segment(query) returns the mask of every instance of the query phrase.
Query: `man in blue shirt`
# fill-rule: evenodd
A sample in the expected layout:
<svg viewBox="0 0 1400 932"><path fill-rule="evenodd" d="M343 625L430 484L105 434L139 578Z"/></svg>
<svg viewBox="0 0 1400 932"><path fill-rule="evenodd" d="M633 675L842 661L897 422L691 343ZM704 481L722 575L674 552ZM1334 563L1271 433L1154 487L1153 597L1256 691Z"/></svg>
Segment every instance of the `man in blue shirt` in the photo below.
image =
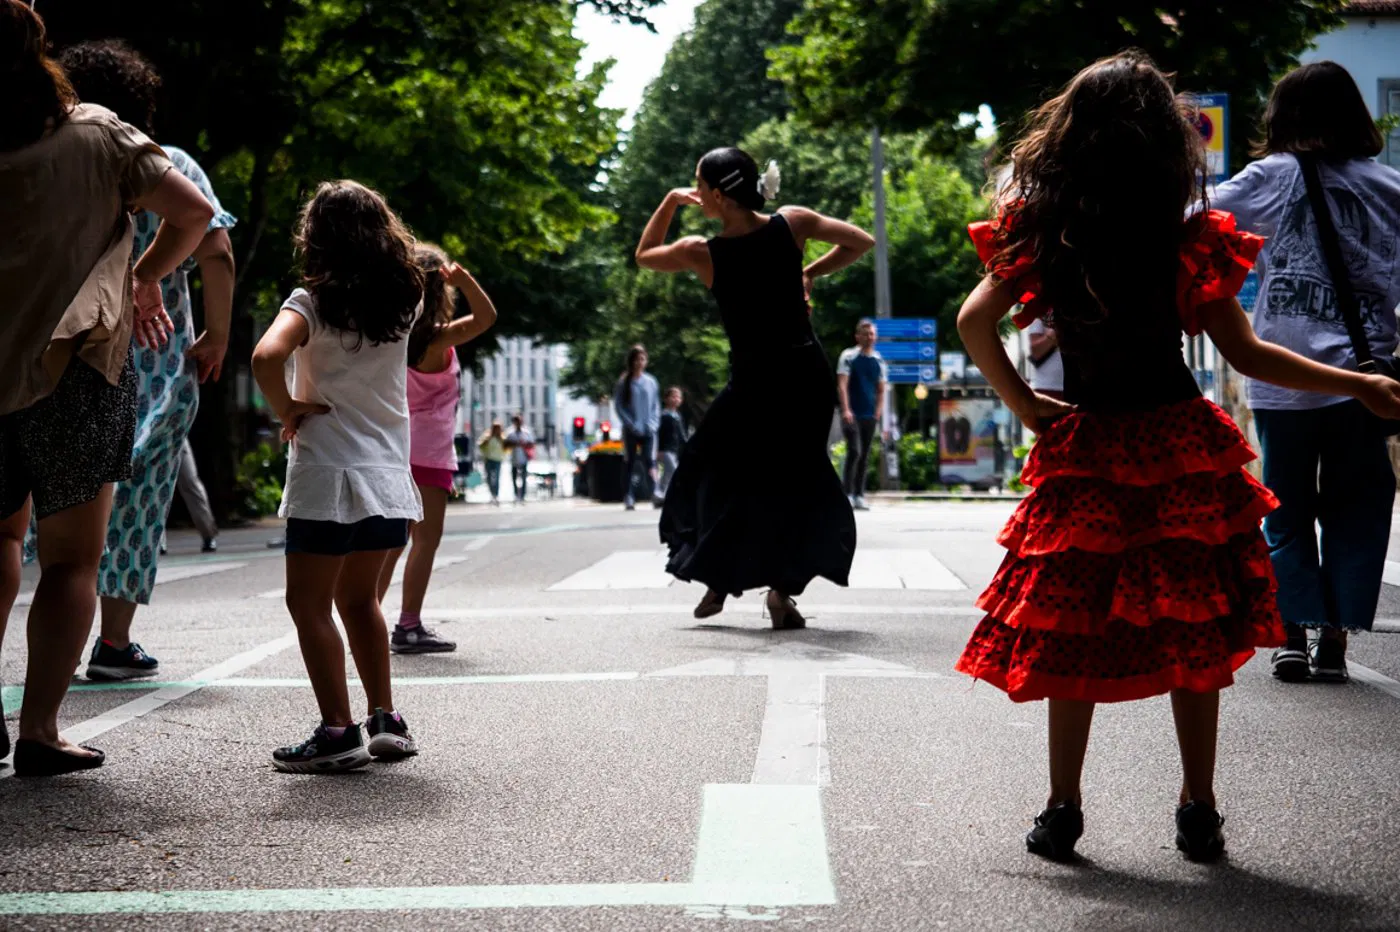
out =
<svg viewBox="0 0 1400 932"><path fill-rule="evenodd" d="M868 509L864 495L870 448L884 403L887 380L886 364L875 349L878 334L874 320L862 319L856 329L856 346L844 350L838 359L837 380L846 447L844 478L846 491L855 510Z"/></svg>

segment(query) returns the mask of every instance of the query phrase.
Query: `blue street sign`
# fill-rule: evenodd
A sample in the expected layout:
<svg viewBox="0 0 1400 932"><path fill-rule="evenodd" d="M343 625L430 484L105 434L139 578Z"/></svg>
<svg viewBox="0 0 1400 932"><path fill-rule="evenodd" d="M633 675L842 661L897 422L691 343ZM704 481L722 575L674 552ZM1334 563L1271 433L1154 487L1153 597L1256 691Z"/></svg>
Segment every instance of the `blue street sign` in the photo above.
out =
<svg viewBox="0 0 1400 932"><path fill-rule="evenodd" d="M914 318L891 318L875 320L880 340L935 340L937 336L937 323L936 319Z"/></svg>
<svg viewBox="0 0 1400 932"><path fill-rule="evenodd" d="M886 361L897 362L915 362L931 364L936 362L938 353L936 344L930 343L881 343L877 345L877 350Z"/></svg>
<svg viewBox="0 0 1400 932"><path fill-rule="evenodd" d="M902 364L887 366L888 382L892 384L931 384L937 382L938 371L936 365L917 365Z"/></svg>

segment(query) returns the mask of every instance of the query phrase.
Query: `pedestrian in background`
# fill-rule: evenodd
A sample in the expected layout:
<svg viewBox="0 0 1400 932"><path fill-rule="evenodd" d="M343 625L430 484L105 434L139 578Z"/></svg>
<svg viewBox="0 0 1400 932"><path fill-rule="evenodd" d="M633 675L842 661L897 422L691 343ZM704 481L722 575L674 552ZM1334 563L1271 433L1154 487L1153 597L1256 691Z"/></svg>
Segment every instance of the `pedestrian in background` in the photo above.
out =
<svg viewBox="0 0 1400 932"><path fill-rule="evenodd" d="M515 505L525 505L527 493L528 465L534 453L535 439L532 432L524 423L523 414L517 414L512 417L513 430L504 439L504 446L510 452L512 484Z"/></svg>
<svg viewBox="0 0 1400 932"><path fill-rule="evenodd" d="M1030 363L1029 384L1034 391L1052 398L1061 399L1064 394L1064 365L1055 331L1043 320L1037 319L1024 329L1028 339L1028 358Z"/></svg>
<svg viewBox="0 0 1400 932"><path fill-rule="evenodd" d="M1400 172L1373 160L1385 145L1353 79L1341 66L1327 60L1302 66L1279 80L1266 109L1263 139L1254 149L1261 158L1214 192L1211 205L1235 214L1242 228L1267 238L1257 267L1261 278L1252 324L1261 338L1332 366L1355 370L1357 360L1310 201L1300 159L1315 165L1372 356L1391 357L1397 348L1396 306L1400 301ZM1263 523L1279 584L1278 598L1289 640L1273 655L1273 674L1283 680L1347 681L1347 632L1371 630L1377 610L1389 540L1396 485L1382 422L1358 401L1334 394L1293 390L1251 378L1247 392L1262 449L1264 481L1282 503ZM1318 632L1309 657L1308 628Z"/></svg>
<svg viewBox="0 0 1400 932"><path fill-rule="evenodd" d="M423 310L408 337L407 395L410 421L410 467L423 504L423 518L410 526L411 545L403 574L400 618L391 633L391 650L396 653L454 652L456 645L422 624L421 613L442 533L448 500L453 488L457 457L454 441L457 410L460 398L459 367L456 347L478 337L494 324L498 315L491 300L472 275L432 244L418 243L413 256L424 277ZM403 548L390 551L380 574L379 597L383 603ZM472 313L454 320L457 292L464 295Z"/></svg>
<svg viewBox="0 0 1400 932"><path fill-rule="evenodd" d="M417 745L392 700L388 635L377 588L388 553L407 544L410 522L423 519L421 500L410 467L410 427L407 396L408 333L421 311L425 277L414 261L412 236L380 195L354 181L323 182L303 210L295 236L304 286L293 290L253 352L253 373L291 446L280 514L286 519L286 599L322 720L307 740L272 751L273 765L283 772L320 774L364 767L373 757L394 758L417 753ZM367 743L351 708L345 666L345 648L331 613L338 609L367 702ZM293 385L289 390L284 373L289 359L294 362Z"/></svg>
<svg viewBox="0 0 1400 932"><path fill-rule="evenodd" d="M659 476L653 501L656 507L661 507L687 438L687 431L680 409L683 402L683 393L679 387L673 386L667 390L657 433L657 442L659 465Z"/></svg>
<svg viewBox="0 0 1400 932"><path fill-rule="evenodd" d="M130 637L136 609L151 602L166 522L183 466L186 441L199 409L199 383L219 377L229 338L235 271L233 252L228 233L237 220L222 208L205 171L186 151L169 145L163 147L176 169L191 181L216 211L206 233L189 258L199 267L205 330L196 337L188 270L183 264L160 283L164 306L174 325L170 338L162 347L137 347L133 359L137 380L137 428L130 478L117 483L98 583L101 608L100 631L92 646L87 669L88 679L118 681L156 676L160 663ZM150 62L122 41L106 40L79 44L64 50L59 59L82 101L104 105L152 136L160 78ZM152 244L161 218L149 210L137 214L133 256L138 257ZM217 531L201 530L207 552Z"/></svg>
<svg viewBox="0 0 1400 932"><path fill-rule="evenodd" d="M72 744L59 734L58 713L91 626L115 482L129 478L136 427L136 374L130 343L148 347L166 341L171 324L162 301L160 282L198 247L215 212L197 188L146 135L101 106L80 103L61 67L48 56L44 23L26 2L0 0L0 58L6 74L0 100L0 238L0 289L5 309L0 316L0 641L19 589L23 543L32 510L37 523L40 576L29 612L25 692L13 765L19 777L49 776L101 766L104 754ZM134 210L149 210L161 218L148 249L133 266ZM0 708L0 758L9 753L9 737Z"/></svg>
<svg viewBox="0 0 1400 932"><path fill-rule="evenodd" d="M837 393L830 365L812 328L807 298L813 280L849 266L872 248L873 238L857 227L802 207L788 206L765 215L764 204L778 194L779 172L774 162L761 175L753 158L741 149L726 146L703 155L695 169L695 188L671 190L649 220L635 253L639 267L666 272L691 272L712 291L730 346L730 379L686 445L662 510L659 533L671 552L667 570L682 581L702 581L708 589L693 613L700 619L721 613L728 595L766 587L765 607L776 630L806 627L794 600L817 575L847 586L856 543L855 517L829 462L827 444ZM700 206L705 216L722 222L719 234L707 240L694 235L666 244L666 234L677 209L684 204ZM755 448L775 451L782 456L781 476L769 483L755 475ZM809 241L831 243L834 248L804 267L804 250Z"/></svg>
<svg viewBox="0 0 1400 932"><path fill-rule="evenodd" d="M878 333L875 322L867 318L858 323L855 335L856 345L843 351L838 358L836 378L846 450L843 474L845 491L853 507L858 510L868 510L865 495L870 450L883 411L888 379L888 369L883 359L875 349Z"/></svg>
<svg viewBox="0 0 1400 932"><path fill-rule="evenodd" d="M207 491L201 480L190 440L186 438L183 442L176 488L202 540L201 552L212 553L217 551L218 527L211 508Z"/></svg>
<svg viewBox="0 0 1400 932"><path fill-rule="evenodd" d="M1012 156L1014 175L994 222L973 225L972 235L989 273L959 311L958 328L970 356L1012 411L1039 437L1024 468L1025 481L1034 488L999 536L1009 554L977 604L985 610L956 667L1005 691L1015 702L1048 699L1050 797L1026 839L1029 851L1055 859L1070 859L1083 830L1081 776L1095 704L1170 694L1183 775L1175 821L1177 846L1192 860L1215 860L1226 847L1214 787L1220 692L1257 648L1284 643L1272 568L1258 521L1278 503L1243 467L1254 455L1233 420L1202 394L1182 355L1182 335L1206 332L1227 360L1245 375L1298 388L1355 396L1386 416L1400 415L1400 383L1324 366L1257 339L1235 298L1263 243L1259 237L1237 231L1233 218L1218 211L1183 219L1203 193L1204 153L1201 138L1166 77L1142 52L1129 52L1096 62L1036 112ZM1051 311L1066 366L1067 404L1033 392L1008 358L999 327L1016 303L1021 326Z"/></svg>
<svg viewBox="0 0 1400 932"><path fill-rule="evenodd" d="M654 448L656 433L660 423L660 395L658 381L646 371L648 357L644 347L638 344L629 351L625 371L617 384L614 394L615 414L622 425L626 478L623 503L628 511L635 507L637 485L641 485L642 495L648 495L655 481L654 464ZM641 476L637 475L639 465Z"/></svg>
<svg viewBox="0 0 1400 932"><path fill-rule="evenodd" d="M478 447L481 452L487 485L491 498L491 504L499 506L499 494L502 465L507 456L503 426L499 420L492 422L489 432L478 442Z"/></svg>

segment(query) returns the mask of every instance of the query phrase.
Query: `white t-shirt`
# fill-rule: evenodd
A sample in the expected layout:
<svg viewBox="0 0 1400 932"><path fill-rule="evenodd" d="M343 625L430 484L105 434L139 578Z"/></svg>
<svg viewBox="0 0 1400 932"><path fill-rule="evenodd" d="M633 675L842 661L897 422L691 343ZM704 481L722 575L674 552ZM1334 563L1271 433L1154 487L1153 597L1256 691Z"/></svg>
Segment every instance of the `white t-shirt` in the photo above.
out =
<svg viewBox="0 0 1400 932"><path fill-rule="evenodd" d="M409 466L410 426L407 399L407 338L374 346L367 339L355 350L358 336L323 324L317 312L314 297L298 287L282 306L304 317L309 328L308 341L293 354L292 396L299 400L330 405L329 413L308 416L302 423L289 454L286 485L279 514L284 517L351 523L370 517L422 519L421 499Z"/></svg>
<svg viewBox="0 0 1400 932"><path fill-rule="evenodd" d="M1300 167L1294 155L1276 153L1256 162L1214 191L1211 207L1233 213L1242 229L1268 238L1255 265L1261 281L1253 315L1254 328L1260 338L1326 364L1354 370L1357 362L1340 312ZM1321 164L1319 172L1374 356L1390 356L1397 347L1396 305L1400 303L1400 172L1371 160L1355 159ZM1250 379L1248 389L1252 409L1312 409L1347 400L1340 397L1297 391Z"/></svg>
<svg viewBox="0 0 1400 932"><path fill-rule="evenodd" d="M509 447L512 464L516 466L524 466L528 464L528 455L525 447L534 443L533 435L529 428L523 426L519 429L513 430L506 435L506 442L512 446Z"/></svg>
<svg viewBox="0 0 1400 932"><path fill-rule="evenodd" d="M1033 390L1062 392L1064 388L1064 365L1061 353L1057 346L1038 366L1028 358L1027 363L1030 385ZM1048 333L1047 325L1041 319L1035 319L1024 331L1028 335Z"/></svg>

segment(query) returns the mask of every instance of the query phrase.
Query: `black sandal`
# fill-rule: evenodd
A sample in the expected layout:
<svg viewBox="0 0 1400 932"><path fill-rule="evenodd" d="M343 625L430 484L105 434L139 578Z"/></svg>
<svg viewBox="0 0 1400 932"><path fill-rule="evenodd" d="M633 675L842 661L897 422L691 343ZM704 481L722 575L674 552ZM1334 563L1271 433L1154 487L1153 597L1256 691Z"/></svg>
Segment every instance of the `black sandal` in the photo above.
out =
<svg viewBox="0 0 1400 932"><path fill-rule="evenodd" d="M16 778L51 777L101 767L106 759L102 751L82 745L83 749L93 752L90 756L72 754L39 742L21 738L15 742L13 766Z"/></svg>

